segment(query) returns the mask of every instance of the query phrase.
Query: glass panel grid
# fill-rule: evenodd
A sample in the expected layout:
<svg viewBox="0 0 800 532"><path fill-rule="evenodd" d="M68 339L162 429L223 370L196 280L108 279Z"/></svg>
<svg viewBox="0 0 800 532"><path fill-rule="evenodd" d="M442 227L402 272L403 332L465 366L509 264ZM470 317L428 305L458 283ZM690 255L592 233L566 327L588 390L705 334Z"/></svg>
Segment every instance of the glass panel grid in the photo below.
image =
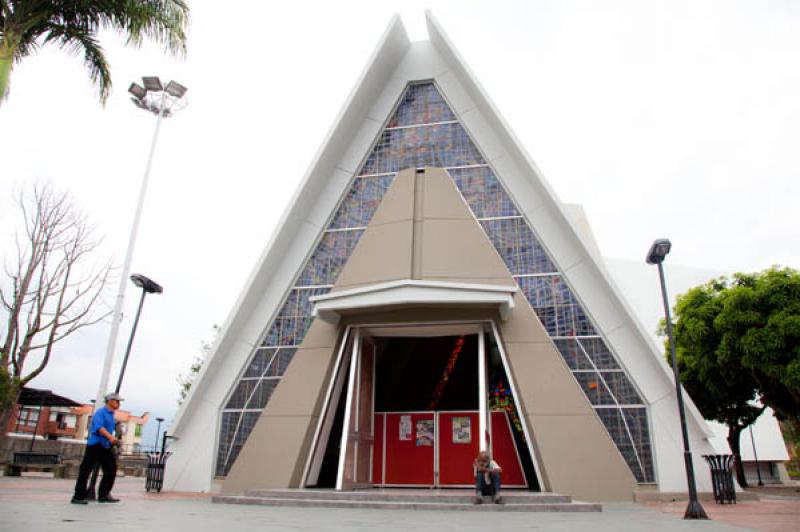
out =
<svg viewBox="0 0 800 532"><path fill-rule="evenodd" d="M582 308L575 299L572 292L563 280L560 275L552 275L548 276L520 277L515 279L550 336L577 336L596 335L597 333Z"/></svg>
<svg viewBox="0 0 800 532"><path fill-rule="evenodd" d="M484 160L467 135L464 129L458 123L451 123L390 130L384 130L373 151L361 169L360 174L377 174L389 172L398 172L403 169L430 166L445 168L447 167L483 164Z"/></svg>
<svg viewBox="0 0 800 532"><path fill-rule="evenodd" d="M506 216L519 216L519 213L511 200L489 167L477 167L475 168L452 169L448 171L462 195L467 202L476 218L480 219L484 218Z"/></svg>
<svg viewBox="0 0 800 532"><path fill-rule="evenodd" d="M456 120L455 116L432 83L409 85L394 115L390 120L387 126L389 128L422 124L428 124Z"/></svg>
<svg viewBox="0 0 800 532"><path fill-rule="evenodd" d="M363 230L353 230L351 231L338 231L325 233L308 261L297 282L297 286L308 286L331 285L335 282L363 233Z"/></svg>
<svg viewBox="0 0 800 532"><path fill-rule="evenodd" d="M368 224L395 176L394 174L372 177L364 177L354 180L350 188L329 225L329 229L336 229L360 227L364 227Z"/></svg>
<svg viewBox="0 0 800 532"><path fill-rule="evenodd" d="M274 321L261 345L263 347L300 345L313 319L311 316L313 308L309 298L316 295L321 295L329 292L331 288L321 287L320 288L302 289L296 288L291 290L288 297Z"/></svg>
<svg viewBox="0 0 800 532"><path fill-rule="evenodd" d="M523 218L510 218L508 219L484 220L480 222L493 244L500 254L509 270L513 274L553 273L558 271L544 249L528 226Z"/></svg>

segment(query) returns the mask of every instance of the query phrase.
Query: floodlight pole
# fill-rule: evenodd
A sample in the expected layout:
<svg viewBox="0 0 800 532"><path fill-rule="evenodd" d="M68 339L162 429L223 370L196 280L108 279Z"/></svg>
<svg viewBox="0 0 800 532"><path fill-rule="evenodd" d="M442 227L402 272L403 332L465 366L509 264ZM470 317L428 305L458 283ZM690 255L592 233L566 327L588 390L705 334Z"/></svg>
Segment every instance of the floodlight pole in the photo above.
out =
<svg viewBox="0 0 800 532"><path fill-rule="evenodd" d="M698 498L688 435L682 391L676 356L676 349L673 334L673 328L670 313L663 266L663 256L653 261L657 264L659 274L667 327L667 331L670 348L672 368L673 369L683 441L684 457L687 479L689 500L684 519L709 519Z"/></svg>
<svg viewBox="0 0 800 532"><path fill-rule="evenodd" d="M97 394L97 405L104 405L103 398L107 392L114 352L122 319L122 314L126 285L130 272L132 258L136 243L145 198L149 181L150 173L158 138L168 99L166 95L162 93L158 116L144 175L142 181L133 223L131 230L112 317L111 331L108 340L100 383Z"/></svg>

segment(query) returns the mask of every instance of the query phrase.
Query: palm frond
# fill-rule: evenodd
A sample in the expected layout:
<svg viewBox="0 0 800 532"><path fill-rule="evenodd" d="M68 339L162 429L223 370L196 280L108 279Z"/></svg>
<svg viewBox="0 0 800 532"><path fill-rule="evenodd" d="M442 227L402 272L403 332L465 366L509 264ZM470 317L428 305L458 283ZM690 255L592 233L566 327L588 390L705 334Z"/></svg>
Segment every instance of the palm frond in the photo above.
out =
<svg viewBox="0 0 800 532"><path fill-rule="evenodd" d="M94 32L67 26L52 26L44 40L44 44L54 42L70 54L77 55L83 52L83 61L89 73L90 78L98 87L101 101L105 102L110 92L112 84L109 66L103 50L95 36Z"/></svg>
<svg viewBox="0 0 800 532"><path fill-rule="evenodd" d="M184 0L117 0L120 4L124 4L125 8L106 12L103 21L104 26L124 29L127 33L127 43L138 46L147 38L164 44L166 48L170 53L183 56L186 52L186 35L185 30L189 21L189 8Z"/></svg>

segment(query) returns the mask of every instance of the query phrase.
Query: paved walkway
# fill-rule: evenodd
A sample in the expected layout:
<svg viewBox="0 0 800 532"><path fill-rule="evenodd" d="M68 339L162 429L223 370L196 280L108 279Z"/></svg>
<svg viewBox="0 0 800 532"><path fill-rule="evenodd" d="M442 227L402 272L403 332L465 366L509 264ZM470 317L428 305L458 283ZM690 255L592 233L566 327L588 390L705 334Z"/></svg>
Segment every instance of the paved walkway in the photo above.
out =
<svg viewBox="0 0 800 532"><path fill-rule="evenodd" d="M206 495L179 493L146 494L142 479L120 478L113 493L124 500L117 505L95 504L80 506L69 504L73 481L42 478L0 478L0 530L28 532L45 531L139 531L188 530L192 532L235 532L249 530L269 531L286 530L377 530L387 532L412 530L416 532L448 529L485 532L489 530L536 530L559 531L588 530L592 532L651 531L657 532L759 530L800 532L800 500L768 500L722 507L706 503L713 521L689 522L679 518L686 504L674 503L660 505L606 504L601 514L549 514L429 512L413 512L378 510L344 510L297 508L251 507L212 504Z"/></svg>

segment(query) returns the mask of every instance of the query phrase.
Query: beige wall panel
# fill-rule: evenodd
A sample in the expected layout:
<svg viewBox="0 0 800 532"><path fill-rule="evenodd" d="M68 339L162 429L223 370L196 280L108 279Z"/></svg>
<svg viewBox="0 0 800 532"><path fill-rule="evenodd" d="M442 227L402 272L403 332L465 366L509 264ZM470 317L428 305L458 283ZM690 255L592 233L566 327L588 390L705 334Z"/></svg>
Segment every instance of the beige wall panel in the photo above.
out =
<svg viewBox="0 0 800 532"><path fill-rule="evenodd" d="M361 237L359 242L341 273L333 291L342 290L370 283L378 283L394 280L410 278L412 254L412 220L370 226Z"/></svg>
<svg viewBox="0 0 800 532"><path fill-rule="evenodd" d="M531 308L521 295L517 294L516 305L507 321L498 323L509 365L509 369L516 385L522 407L530 429L546 486L549 490L570 494L580 499L596 501L630 501L637 486L636 480L559 353Z"/></svg>
<svg viewBox="0 0 800 532"><path fill-rule="evenodd" d="M520 398L528 414L553 415L583 415L592 413L592 408L558 352L550 343L518 343L504 342L512 372L519 386Z"/></svg>
<svg viewBox="0 0 800 532"><path fill-rule="evenodd" d="M281 488L298 487L305 464L305 460L318 419L313 416L293 416L289 417L262 415L223 484L222 494L239 494L251 489Z"/></svg>
<svg viewBox="0 0 800 532"><path fill-rule="evenodd" d="M601 501L632 501L637 487L637 482L609 437L593 413L585 415L567 416L532 415L527 418L537 444L537 448L552 491L571 495L578 500Z"/></svg>
<svg viewBox="0 0 800 532"><path fill-rule="evenodd" d="M336 347L337 334L333 334L333 343L328 347L306 348L306 340L301 344L227 476L223 486L223 493L239 493L249 489L280 487L297 487L310 445L338 351ZM315 319L306 338L314 343L327 343L331 339L324 340L326 333L334 332L329 325Z"/></svg>
<svg viewBox="0 0 800 532"><path fill-rule="evenodd" d="M303 415L317 415L321 407L321 397L327 387L329 379L329 369L333 364L336 351L333 347L325 348L305 349L301 347L296 352L280 383L275 389L264 411L266 415L292 416Z"/></svg>
<svg viewBox="0 0 800 532"><path fill-rule="evenodd" d="M452 179L445 170L434 168L427 168L423 178L424 198L421 212L424 219L457 219L474 220L471 211L459 192Z"/></svg>
<svg viewBox="0 0 800 532"><path fill-rule="evenodd" d="M390 187L385 194L369 225L373 226L405 220L410 220L413 218L414 198L414 170L406 170L399 173L394 179Z"/></svg>
<svg viewBox="0 0 800 532"><path fill-rule="evenodd" d="M449 276L453 278L494 278L508 276L509 272L483 231L474 219L426 219L422 225L422 278Z"/></svg>
<svg viewBox="0 0 800 532"><path fill-rule="evenodd" d="M339 333L339 329L336 325L328 323L319 319L315 319L308 331L302 343L302 348L305 349L326 347L325 348L334 347L338 341Z"/></svg>

